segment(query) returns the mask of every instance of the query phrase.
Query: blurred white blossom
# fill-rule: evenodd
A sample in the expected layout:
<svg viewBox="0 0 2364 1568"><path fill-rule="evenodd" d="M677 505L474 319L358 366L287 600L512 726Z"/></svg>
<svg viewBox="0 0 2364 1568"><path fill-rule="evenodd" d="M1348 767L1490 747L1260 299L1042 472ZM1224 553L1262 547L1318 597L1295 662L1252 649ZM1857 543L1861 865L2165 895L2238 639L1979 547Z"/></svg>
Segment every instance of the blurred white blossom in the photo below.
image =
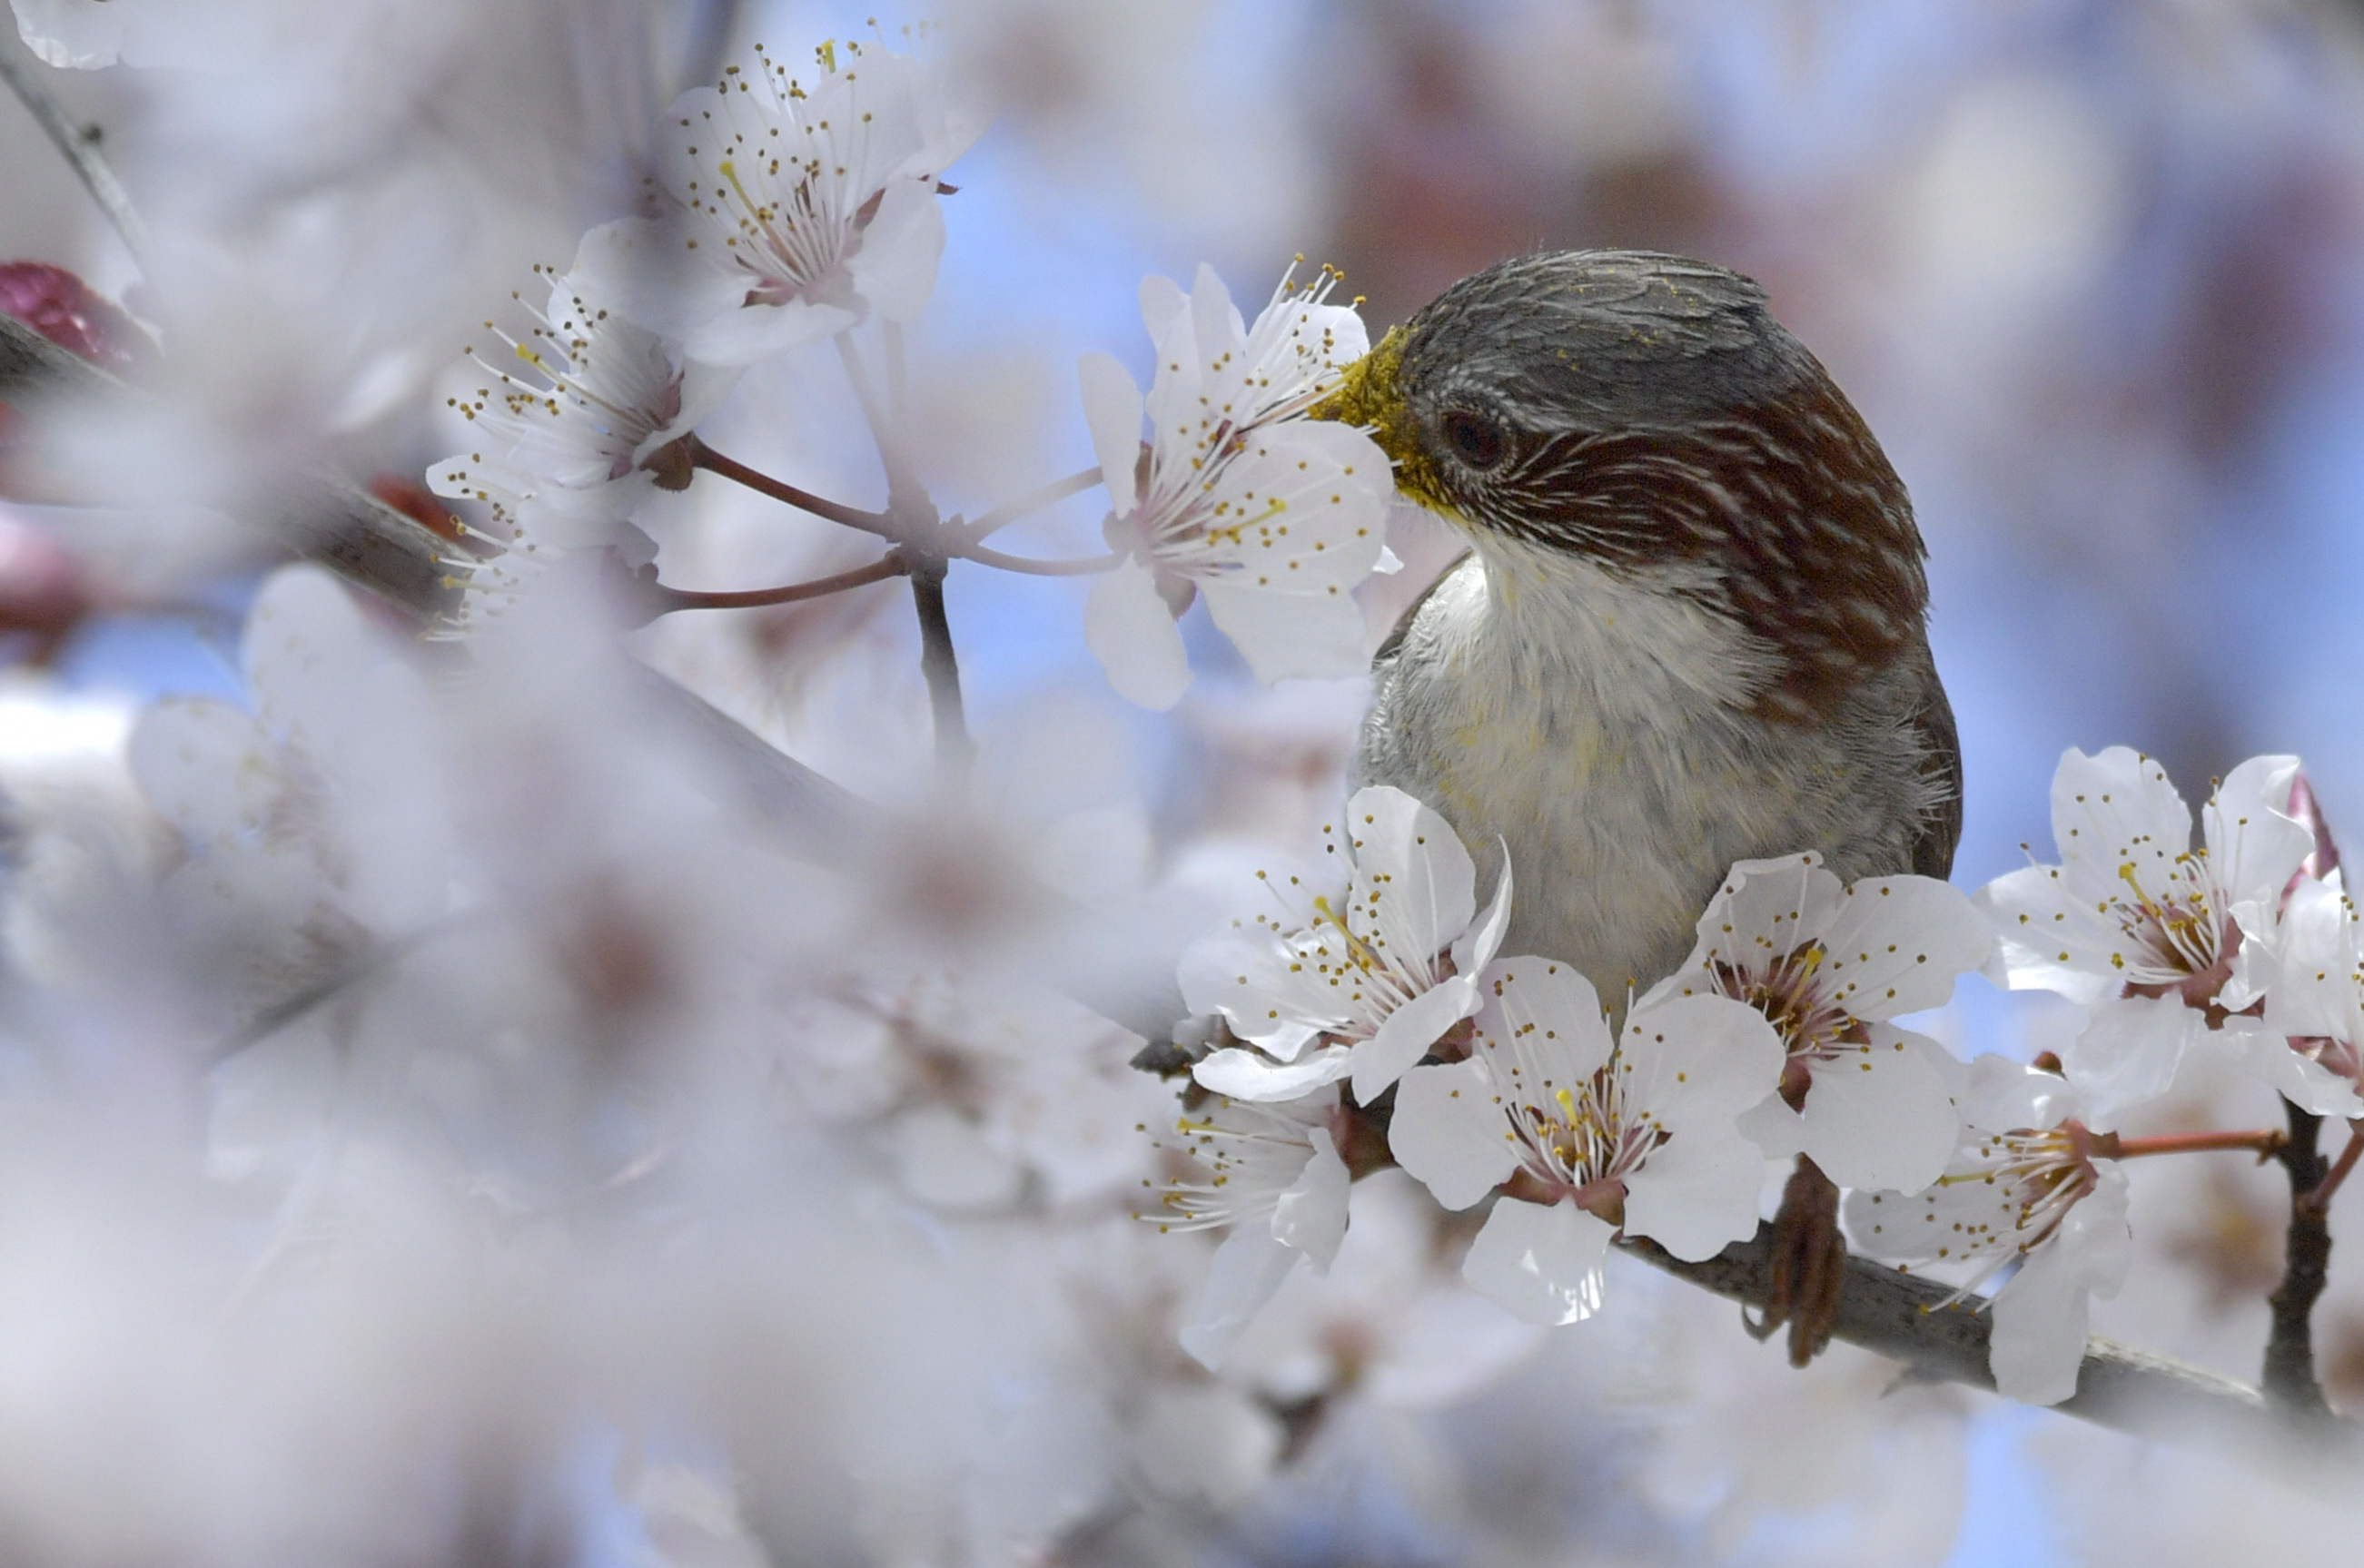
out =
<svg viewBox="0 0 2364 1568"><path fill-rule="evenodd" d="M939 64L856 41L821 47L809 85L758 49L751 64L729 66L718 86L695 88L672 104L662 122L662 186L679 209L663 217L617 220L587 235L579 268L635 318L710 363L742 365L862 324L874 312L890 323L909 320L928 302L945 238L937 180L982 129L953 99Z"/></svg>

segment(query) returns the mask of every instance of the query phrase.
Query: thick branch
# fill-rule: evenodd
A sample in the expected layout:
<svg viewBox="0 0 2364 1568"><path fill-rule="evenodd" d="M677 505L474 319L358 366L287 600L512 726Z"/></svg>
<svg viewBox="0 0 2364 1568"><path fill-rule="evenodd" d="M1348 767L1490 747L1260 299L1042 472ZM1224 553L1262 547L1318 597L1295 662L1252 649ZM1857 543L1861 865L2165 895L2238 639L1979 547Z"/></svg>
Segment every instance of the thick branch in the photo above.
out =
<svg viewBox="0 0 2364 1568"><path fill-rule="evenodd" d="M2328 1415L2298 1423L2252 1388L2194 1367L2096 1339L2089 1341L2074 1396L2055 1407L2068 1415L2131 1434L2225 1445L2287 1475L2314 1464L2351 1489L2364 1462L2364 1426ZM1919 1378L1993 1388L1988 1360L1991 1318L1972 1301L1940 1309L1948 1287L1857 1258L1849 1260L1833 1330L1834 1337L1905 1364ZM1774 1266L1772 1227L1761 1224L1756 1236L1701 1263L1684 1262L1647 1241L1626 1241L1623 1250L1688 1282L1760 1310L1772 1299Z"/></svg>
<svg viewBox="0 0 2364 1568"><path fill-rule="evenodd" d="M938 557L914 565L909 573L922 639L921 668L930 695L933 720L935 758L939 778L952 784L965 781L975 749L966 728L959 671L943 598L944 562Z"/></svg>
<svg viewBox="0 0 2364 1568"><path fill-rule="evenodd" d="M2283 1279L2269 1298L2272 1322L2263 1361L2262 1390L2267 1402L2299 1416L2325 1416L2329 1411L2315 1371L2311 1337L2311 1313L2326 1285L2331 1240L2327 1222L2327 1204L2314 1200L2330 1169L2319 1148L2320 1117L2287 1102L2290 1139L2274 1156L2285 1167L2291 1187L2292 1202Z"/></svg>
<svg viewBox="0 0 2364 1568"><path fill-rule="evenodd" d="M452 609L474 558L345 479L324 473L294 479L264 501L261 510L264 529L290 544L293 553L310 559L429 621ZM103 369L60 347L14 317L0 315L0 401L32 409L75 398L135 397L144 395Z"/></svg>

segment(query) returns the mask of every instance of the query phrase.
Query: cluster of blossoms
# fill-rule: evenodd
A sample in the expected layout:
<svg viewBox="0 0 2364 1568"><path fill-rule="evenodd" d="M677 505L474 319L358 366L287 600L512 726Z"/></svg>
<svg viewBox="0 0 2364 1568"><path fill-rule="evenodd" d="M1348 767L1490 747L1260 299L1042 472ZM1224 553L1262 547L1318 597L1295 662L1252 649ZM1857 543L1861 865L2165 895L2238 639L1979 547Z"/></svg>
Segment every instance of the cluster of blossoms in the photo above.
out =
<svg viewBox="0 0 2364 1568"><path fill-rule="evenodd" d="M1610 1316L1610 1253L1622 1240L1694 1263L1758 1235L1783 1172L1823 1184L1857 1251L1991 1296L1991 1372L2005 1394L2051 1403L2074 1393L2091 1299L2117 1289L2131 1253L2125 1159L2165 1148L2118 1129L2202 1054L2233 1063L2314 1115L2364 1120L2364 924L2311 828L2294 759L2257 758L2218 787L2195 850L2189 814L2158 767L2125 751L2064 758L2053 796L2059 865L2031 865L1971 897L1917 875L1840 881L1810 851L1731 866L1675 972L1616 996L1554 954L1503 954L1516 892L1508 859L1492 881L1432 806L1384 786L1352 795L1318 875L1263 878L1267 904L1192 946L1177 970L1194 1041L1179 1118L1143 1146L1157 1084L1122 1066L1133 1041L978 941L953 958L875 934L864 895L812 867L786 869L755 823L583 692L613 628L574 641L530 585L541 563L602 553L652 576L652 494L721 474L886 539L878 577L969 562L1094 578L1082 627L1114 690L1145 707L1171 708L1192 680L1178 620L1198 598L1262 681L1352 672L1364 662L1358 583L1387 569L1388 459L1364 432L1307 417L1369 347L1356 311L1288 275L1251 321L1210 270L1140 290L1154 369L1148 390L1105 353L1078 367L1096 470L1048 490L1106 489L1105 557L1034 562L984 547L992 527L936 517L896 393L882 397L855 330L875 324L890 390L944 249L943 174L977 135L934 62L882 47L846 46L803 80L763 55L675 103L663 127L652 213L594 228L574 257L450 404L473 443L429 473L434 492L480 507L474 598L514 597L526 636L479 635L474 695L431 685L321 571L284 570L254 599L241 660L251 704L160 702L130 730L128 773L169 847L145 892L176 998L207 1003L170 1026L207 1043L206 1173L270 1211L236 1303L284 1307L342 1266L345 1236L449 1207L522 1276L590 1234L662 1275L710 1247L732 1291L759 1281L766 1311L705 1306L690 1340L751 1336L797 1394L788 1470L826 1451L853 1484L864 1551L882 1561L1048 1560L1140 1495L1228 1507L1280 1465L1329 1402L1459 1398L1561 1326ZM837 507L719 456L699 436L753 365L831 339L888 472L886 512ZM1907 1025L1975 971L2078 1002L2085 1026L2053 1067L1956 1056ZM759 1560L729 1469L641 1461L629 1494L658 1563ZM601 1257L551 1295L621 1301L655 1318ZM1161 1244L1121 1213L1137 1185L1160 1231L1228 1233L1212 1248ZM839 1419L834 1382L896 1413ZM1447 1323L1455 1352L1421 1359L1421 1321ZM1352 1284L1304 1311L1308 1275ZM966 1447L934 1470L899 1450ZM900 908L903 939L941 914Z"/></svg>
<svg viewBox="0 0 2364 1568"><path fill-rule="evenodd" d="M1854 1245L1874 1258L1961 1277L1957 1300L2016 1263L1993 1298L1992 1372L2005 1394L2049 1404L2074 1393L2091 1296L2114 1293L2129 1259L2123 1158L2200 1144L2122 1138L2118 1118L2166 1092L2189 1050L2215 1050L2315 1114L2356 1118L2364 1025L2364 929L2336 877L2306 874L2316 839L2294 816L2295 759L2259 757L2224 781L2204 813L2204 848L2191 848L2189 812L2156 764L2125 750L2063 758L2053 801L2062 862L2005 875L1973 899L1924 876L1873 877L1845 886L1811 853L1737 863L1699 919L1695 949L1675 973L1619 1005L1551 957L1495 957L1508 917L1510 871L1479 920L1470 857L1434 812L1391 789L1365 789L1350 802L1347 892L1227 926L1192 949L1179 972L1190 1006L1220 1017L1230 1042L1197 1061L1193 1091L1229 1097L1199 1122L1213 1139L1254 1139L1260 1158L1229 1165L1219 1202L1178 1184L1173 1201L1198 1224L1270 1218L1260 1272L1232 1271L1207 1309L1232 1324L1278 1284L1292 1246L1321 1263L1344 1214L1338 1141L1360 1139L1359 1168L1398 1162L1450 1210L1492 1202L1463 1267L1471 1284L1529 1321L1573 1323L1599 1310L1608 1243L1622 1233L1694 1262L1756 1233L1770 1162L1798 1161L1841 1188ZM2002 984L2055 989L2088 1007L2085 1025L2056 1070L1986 1056L1968 1065L1896 1020L1945 1004L1959 976L1981 969ZM1363 1107L1391 1089L1383 1131Z"/></svg>
<svg viewBox="0 0 2364 1568"><path fill-rule="evenodd" d="M764 55L676 101L661 128L660 216L612 221L585 234L572 269L548 277L549 303L525 341L495 330L519 362L474 361L488 378L449 402L474 428L476 444L429 472L434 493L488 507L491 557L473 570L470 611L511 601L533 571L568 550L613 550L638 570L657 552L634 518L651 488L685 489L703 464L762 484L737 463L715 464L696 433L751 364L831 338L871 421L898 505L863 522L909 555L965 556L1022 571L1043 565L998 555L941 524L920 495L899 410L881 406L853 330L884 322L890 380L903 380L901 328L927 304L944 242L942 175L978 133L935 61L860 43L822 47L809 83ZM1099 575L1085 607L1086 638L1119 693L1150 708L1172 707L1191 679L1176 619L1202 592L1211 617L1262 680L1355 673L1363 661L1363 617L1350 591L1375 570L1393 569L1382 539L1391 481L1387 458L1364 431L1304 417L1369 345L1355 309L1329 302L1338 273L1299 286L1290 269L1254 322L1244 320L1213 270L1202 267L1189 293L1154 276L1140 292L1156 368L1147 397L1113 356L1088 353L1079 364L1084 411L1110 503L1106 559L1074 564Z"/></svg>

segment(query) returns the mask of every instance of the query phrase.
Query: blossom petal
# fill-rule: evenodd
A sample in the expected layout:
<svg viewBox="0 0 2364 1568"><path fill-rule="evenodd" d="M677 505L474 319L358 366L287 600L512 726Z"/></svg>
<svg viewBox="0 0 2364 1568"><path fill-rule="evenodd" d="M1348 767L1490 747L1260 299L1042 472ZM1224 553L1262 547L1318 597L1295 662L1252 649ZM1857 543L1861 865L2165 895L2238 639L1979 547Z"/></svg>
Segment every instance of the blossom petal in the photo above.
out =
<svg viewBox="0 0 2364 1568"><path fill-rule="evenodd" d="M1210 1273L1185 1314L1178 1340L1184 1351L1210 1371L1217 1370L1242 1332L1278 1290L1301 1255L1260 1226L1236 1227L1217 1250Z"/></svg>
<svg viewBox="0 0 2364 1568"><path fill-rule="evenodd" d="M2355 1082L2333 1072L2292 1046L2292 1037L2253 1019L2236 1018L2213 1035L2211 1042L2232 1057L2245 1073L2264 1082L2290 1102L2316 1115L2349 1119L2364 1118L2364 1101Z"/></svg>
<svg viewBox="0 0 2364 1568"><path fill-rule="evenodd" d="M858 314L837 305L797 298L782 304L742 304L730 312L715 315L687 329L681 339L686 353L718 366L740 367L819 341L860 324Z"/></svg>
<svg viewBox="0 0 2364 1568"><path fill-rule="evenodd" d="M1374 1036L1354 1047L1353 1090L1358 1104L1366 1105L1421 1060L1447 1030L1478 1008L1478 992L1470 976L1454 976L1416 996L1391 1013Z"/></svg>
<svg viewBox="0 0 2364 1568"><path fill-rule="evenodd" d="M1875 1188L1907 1194L1921 1192L1945 1173L1961 1127L1946 1076L1932 1058L1945 1056L1943 1048L1928 1038L1882 1025L1872 1029L1868 1045L1837 1048L1831 1059L1816 1062L1801 1119L1803 1149L1837 1185L1853 1188Z"/></svg>
<svg viewBox="0 0 2364 1568"><path fill-rule="evenodd" d="M2126 1179L2113 1161L2098 1165L2096 1189L2072 1207L2053 1236L2033 1251L2020 1270L1994 1296L1990 1362L1999 1391L2008 1397L2034 1404L2056 1404L2074 1394L2088 1336L2090 1294L2114 1295L2132 1254L2126 1218Z"/></svg>
<svg viewBox="0 0 2364 1568"><path fill-rule="evenodd" d="M1179 701L1191 678L1182 636L1150 570L1136 562L1128 562L1097 579L1087 595L1085 617L1086 640L1118 694L1146 708L1164 712Z"/></svg>
<svg viewBox="0 0 2364 1568"><path fill-rule="evenodd" d="M1831 999L1859 1018L1875 1021L1942 1006L1950 997L1957 976L1982 966L1995 942L1990 926L1967 895L1946 883L1915 874L1864 879L1847 888L1845 904L1824 939Z"/></svg>
<svg viewBox="0 0 2364 1568"><path fill-rule="evenodd" d="M905 322L917 316L931 297L945 240L945 227L931 175L920 179L898 179L886 185L875 215L862 231L859 248L846 263L857 293L887 321Z"/></svg>
<svg viewBox="0 0 2364 1568"><path fill-rule="evenodd" d="M1338 1152L1328 1128L1315 1124L1307 1130L1314 1152L1298 1180L1278 1197L1269 1228L1274 1239L1309 1257L1316 1272L1326 1274L1336 1255L1347 1227L1351 1175Z"/></svg>
<svg viewBox="0 0 2364 1568"><path fill-rule="evenodd" d="M1478 978L1481 1005L1475 1026L1478 1047L1489 1056L1500 1056L1507 1064L1517 1060L1521 1050L1544 1057L1553 1079L1574 1084L1608 1063L1615 1046L1591 983L1571 966L1537 957L1500 959Z"/></svg>
<svg viewBox="0 0 2364 1568"><path fill-rule="evenodd" d="M1245 323L1221 279L1210 264L1199 263L1189 299L1190 314L1202 375L1208 368L1242 359L1244 350Z"/></svg>
<svg viewBox="0 0 2364 1568"><path fill-rule="evenodd" d="M128 762L132 776L150 806L184 834L196 840L225 840L260 826L281 788L273 760L277 750L251 715L210 699L167 698L151 705L138 717L128 744Z"/></svg>
<svg viewBox="0 0 2364 1568"><path fill-rule="evenodd" d="M1836 877L1822 868L1822 856L1812 851L1792 855L1735 862L1697 923L1698 960L1748 970L1821 938L1837 917L1845 905L1845 888Z"/></svg>
<svg viewBox="0 0 2364 1568"><path fill-rule="evenodd" d="M1713 1257L1730 1243L1755 1235L1759 1221L1758 1196L1764 1175L1763 1153L1728 1122L1689 1127L1650 1154L1645 1165L1625 1178L1624 1229L1628 1234L1648 1236L1678 1259L1695 1262Z"/></svg>
<svg viewBox="0 0 2364 1568"><path fill-rule="evenodd" d="M1161 344L1176 323L1189 309L1189 297L1174 280L1159 274L1145 275L1139 287L1138 297L1144 327L1153 344Z"/></svg>
<svg viewBox="0 0 2364 1568"><path fill-rule="evenodd" d="M1276 1062L1258 1051L1231 1047L1214 1051L1196 1064L1192 1075L1203 1087L1242 1101L1266 1103L1299 1098L1317 1088L1346 1077L1353 1069L1353 1051L1344 1045L1332 1045L1287 1063Z"/></svg>
<svg viewBox="0 0 2364 1568"><path fill-rule="evenodd" d="M2286 814L2300 762L2294 755L2265 755L2245 761L2222 781L2202 813L2202 828L2212 874L2229 903L2278 899L2314 847L2313 833Z"/></svg>
<svg viewBox="0 0 2364 1568"><path fill-rule="evenodd" d="M1507 931L1511 907L1513 880L1506 844L1503 848L1495 892L1485 912L1453 942L1451 955L1456 973L1478 975L1491 963Z"/></svg>
<svg viewBox="0 0 2364 1568"><path fill-rule="evenodd" d="M1681 995L1655 991L1634 1007L1624 1031L1618 1062L1627 1102L1669 1130L1729 1125L1778 1086L1787 1057L1781 1040L1763 1015L1746 1005L1721 995Z"/></svg>
<svg viewBox="0 0 2364 1568"><path fill-rule="evenodd" d="M2275 1031L2285 1036L2328 1037L2354 1040L2360 1024L2357 979L2358 926L2353 907L2342 892L2312 879L2300 881L2277 921L2248 905L2242 957L2248 957L2273 942L2266 1019ZM2264 929L2249 929L2253 921Z"/></svg>
<svg viewBox="0 0 2364 1568"><path fill-rule="evenodd" d="M1364 649L1364 623L1358 603L1345 593L1310 594L1272 592L1223 580L1199 581L1211 618L1237 648L1257 680L1266 684L1289 678L1334 678L1360 673L1367 662Z"/></svg>
<svg viewBox="0 0 2364 1568"><path fill-rule="evenodd" d="M1138 470L1141 452L1142 394L1130 374L1112 355L1093 351L1078 358L1078 375L1084 413L1112 506L1119 517L1131 513L1139 503Z"/></svg>
<svg viewBox="0 0 2364 1568"><path fill-rule="evenodd" d="M2062 868L2036 864L1995 879L1973 896L1972 904L1985 914L1996 934L1996 946L1986 971L1995 983L2014 989L2046 989L2083 1005L2098 1000L2109 987L2104 976L2113 950L2107 945L2116 928L2102 930L2087 905L2073 893Z"/></svg>
<svg viewBox="0 0 2364 1568"><path fill-rule="evenodd" d="M1468 926L1475 913L1476 866L1453 828L1439 814L1407 793L1384 784L1359 789L1347 802L1345 826L1355 854L1355 897L1365 908L1375 944L1385 960L1401 970L1421 972Z"/></svg>
<svg viewBox="0 0 2364 1568"><path fill-rule="evenodd" d="M1755 1144L1767 1161L1790 1161L1805 1151L1803 1122L1799 1114L1790 1108L1779 1093L1774 1093L1736 1118L1736 1130Z"/></svg>
<svg viewBox="0 0 2364 1568"><path fill-rule="evenodd" d="M2072 748L2065 752L2056 772L2051 798L2056 846L2073 895L2084 905L2118 897L2124 889L2123 871L2130 865L2145 884L2155 889L2169 884L2175 863L2190 851L2191 823L2189 808L2158 763L2126 747L2112 747L2091 758Z"/></svg>
<svg viewBox="0 0 2364 1568"><path fill-rule="evenodd" d="M2109 997L2093 1006L2085 1027L2062 1052L2064 1074L2088 1106L2087 1122L2098 1131L2113 1128L2119 1112L2167 1092L2189 1044L2207 1032L2203 1017L2174 995L2163 997Z"/></svg>
<svg viewBox="0 0 2364 1568"><path fill-rule="evenodd" d="M1481 1065L1475 1059L1447 1065L1415 1067L1400 1080L1388 1132L1389 1148L1399 1164L1428 1187L1438 1203L1450 1209L1468 1208L1517 1171L1520 1162L1496 1089Z"/></svg>
<svg viewBox="0 0 2364 1568"><path fill-rule="evenodd" d="M1542 1206L1508 1198L1498 1201L1466 1256L1462 1275L1475 1289L1526 1321L1552 1327L1578 1321L1598 1312L1603 1296L1605 1254L1614 1230L1608 1223L1568 1202Z"/></svg>

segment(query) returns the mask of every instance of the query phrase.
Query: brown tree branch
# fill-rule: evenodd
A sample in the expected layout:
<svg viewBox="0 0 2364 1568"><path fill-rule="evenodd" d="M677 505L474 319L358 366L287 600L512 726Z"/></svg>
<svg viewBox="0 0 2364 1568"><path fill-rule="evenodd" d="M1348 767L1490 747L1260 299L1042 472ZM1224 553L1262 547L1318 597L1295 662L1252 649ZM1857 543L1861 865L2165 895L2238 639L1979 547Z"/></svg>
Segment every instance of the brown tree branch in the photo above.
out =
<svg viewBox="0 0 2364 1568"><path fill-rule="evenodd" d="M2089 1341L2075 1395L2055 1409L2129 1434L2225 1448L2288 1479L2306 1479L2350 1492L2364 1474L2364 1426L2326 1413L2301 1418L2245 1385L2186 1364L2097 1339ZM1947 1308L1938 1306L1952 1293L1943 1284L1855 1257L1848 1261L1833 1329L1834 1337L1904 1364L1915 1378L1993 1389L1989 1357L1991 1319L1975 1299ZM1757 1235L1703 1262L1682 1262L1647 1240L1625 1240L1621 1249L1678 1278L1761 1311L1773 1298L1775 1262L1772 1227L1760 1224Z"/></svg>
<svg viewBox="0 0 2364 1568"><path fill-rule="evenodd" d="M2320 1117L2285 1101L2290 1125L2289 1140L2272 1156L2286 1168L2292 1196L2283 1278L2269 1298L2271 1328L2263 1360L2261 1389L2267 1402L2302 1418L2328 1416L2328 1407L2315 1371L2311 1335L2311 1313L2326 1286L2331 1241L2327 1222L2327 1204L2314 1200L2328 1175L2329 1162L2319 1151Z"/></svg>

